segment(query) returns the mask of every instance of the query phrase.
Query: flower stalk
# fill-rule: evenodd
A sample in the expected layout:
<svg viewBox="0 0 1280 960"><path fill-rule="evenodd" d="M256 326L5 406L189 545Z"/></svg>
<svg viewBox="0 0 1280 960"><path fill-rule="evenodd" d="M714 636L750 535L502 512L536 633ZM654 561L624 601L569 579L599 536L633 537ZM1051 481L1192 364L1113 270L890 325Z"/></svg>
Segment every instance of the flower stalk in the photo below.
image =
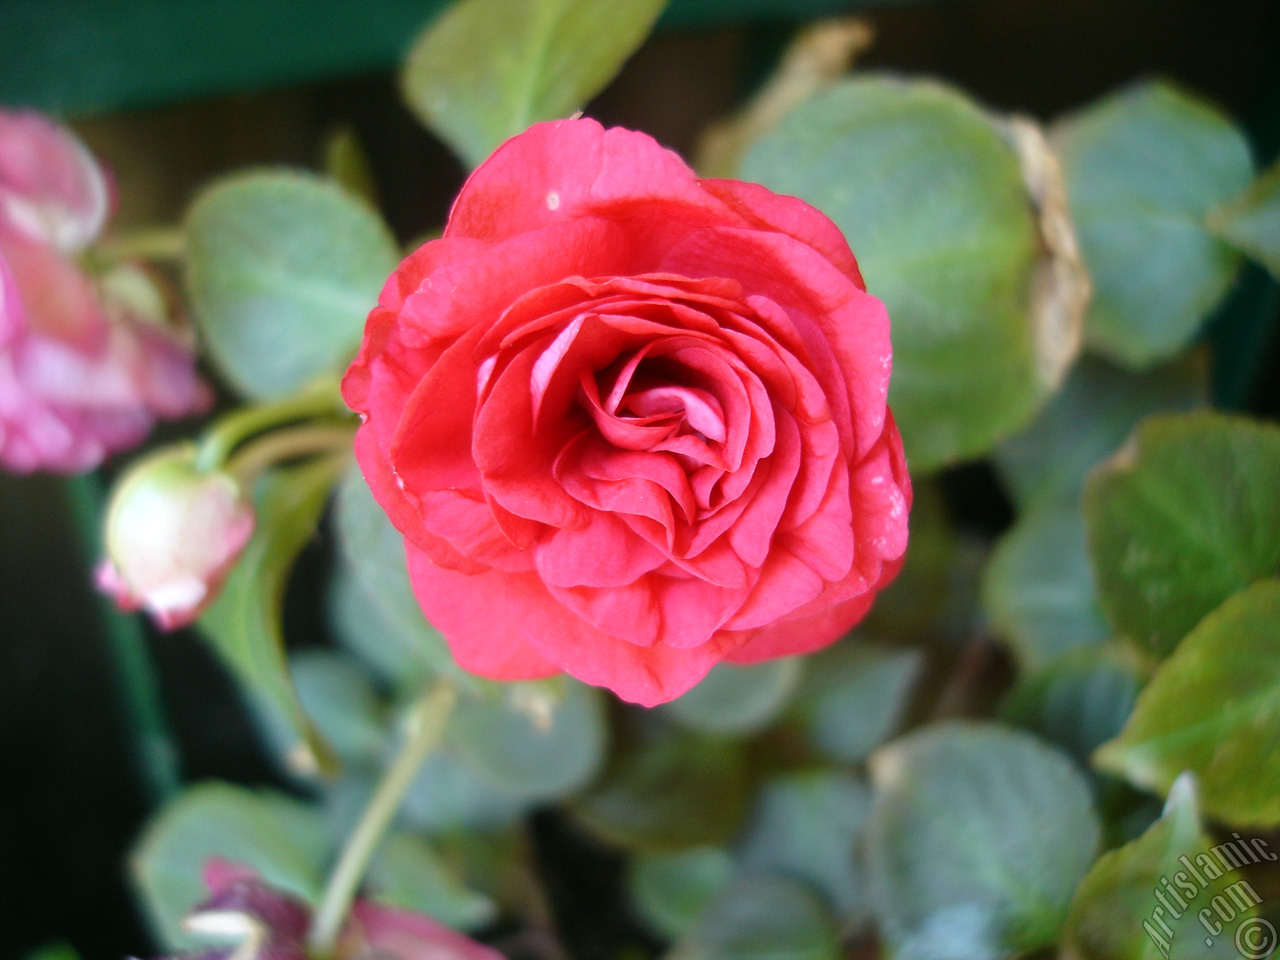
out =
<svg viewBox="0 0 1280 960"><path fill-rule="evenodd" d="M427 756L438 746L457 699L456 691L448 681L441 681L428 690L407 718L404 743L379 785L355 829L347 840L330 877L320 904L313 917L308 936L309 953L316 960L327 960L333 956L337 942L361 881L377 849L407 790Z"/></svg>

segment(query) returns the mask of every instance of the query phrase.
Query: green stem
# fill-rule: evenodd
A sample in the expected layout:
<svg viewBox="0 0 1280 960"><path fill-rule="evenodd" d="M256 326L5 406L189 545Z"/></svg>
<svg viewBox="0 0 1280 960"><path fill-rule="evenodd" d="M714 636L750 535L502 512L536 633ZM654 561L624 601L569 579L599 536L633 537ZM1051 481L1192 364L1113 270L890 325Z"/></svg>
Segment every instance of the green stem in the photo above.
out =
<svg viewBox="0 0 1280 960"><path fill-rule="evenodd" d="M312 423L272 432L247 443L230 458L222 469L234 477L243 489L247 489L262 471L276 464L298 457L348 449L352 446L354 426L325 423Z"/></svg>
<svg viewBox="0 0 1280 960"><path fill-rule="evenodd" d="M139 616L119 612L106 597L97 597L99 620L107 637L130 737L134 760L150 801L158 806L180 789L179 755L164 709L158 680L147 645L147 638ZM83 551L91 562L96 562L105 498L101 482L96 473L68 478L66 486Z"/></svg>
<svg viewBox="0 0 1280 960"><path fill-rule="evenodd" d="M222 466L236 446L256 434L288 422L324 416L342 415L350 416L334 384L326 382L284 400L244 407L219 419L210 427L201 440L196 465L201 470L212 470Z"/></svg>
<svg viewBox="0 0 1280 960"><path fill-rule="evenodd" d="M320 905L313 917L308 937L309 954L318 960L332 957L339 936L361 881L379 845L407 790L427 756L437 747L456 701L456 692L447 681L440 681L429 690L409 716L403 745L375 792L359 823L346 841L329 880Z"/></svg>
<svg viewBox="0 0 1280 960"><path fill-rule="evenodd" d="M110 237L99 244L98 252L113 260L142 259L175 262L184 258L186 250L184 233L180 227L150 227L118 236Z"/></svg>

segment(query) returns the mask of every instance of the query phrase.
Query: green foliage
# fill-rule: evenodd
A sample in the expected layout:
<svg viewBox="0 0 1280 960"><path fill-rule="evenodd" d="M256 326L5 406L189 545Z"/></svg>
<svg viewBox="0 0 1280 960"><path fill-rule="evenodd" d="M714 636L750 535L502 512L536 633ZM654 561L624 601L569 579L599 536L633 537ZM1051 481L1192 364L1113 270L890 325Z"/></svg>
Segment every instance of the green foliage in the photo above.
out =
<svg viewBox="0 0 1280 960"><path fill-rule="evenodd" d="M452 927L465 930L472 930L494 921L497 911L496 904L488 897L467 888L445 864L433 848L421 837L402 832L390 836L371 865L366 885L367 893L382 903L426 914Z"/></svg>
<svg viewBox="0 0 1280 960"><path fill-rule="evenodd" d="M571 806L583 824L609 842L640 851L668 851L723 843L734 835L746 814L749 787L743 748L739 740L660 728L641 731L637 742L626 745L607 768L604 778Z"/></svg>
<svg viewBox="0 0 1280 960"><path fill-rule="evenodd" d="M413 592L406 565L404 540L378 504L357 468L353 464L339 485L336 503L335 524L342 560L333 601L339 637L387 678L408 689L416 689L427 676L442 672L461 678L442 635L425 618Z"/></svg>
<svg viewBox="0 0 1280 960"><path fill-rule="evenodd" d="M1241 196L1213 213L1209 219L1209 226L1221 238L1267 268L1273 276L1280 278L1280 161L1257 178Z"/></svg>
<svg viewBox="0 0 1280 960"><path fill-rule="evenodd" d="M453 751L446 748L435 752L426 760L406 794L402 809L403 820L417 828L436 835L461 830L490 831L514 824L529 809L530 802L493 783L460 759Z"/></svg>
<svg viewBox="0 0 1280 960"><path fill-rule="evenodd" d="M1081 357L1064 385L1026 429L1002 441L993 454L1000 475L1020 507L1051 495L1077 499L1089 470L1122 445L1140 420L1154 413L1184 411L1203 405L1207 400L1206 365L1199 356L1189 356L1138 374L1092 356Z"/></svg>
<svg viewBox="0 0 1280 960"><path fill-rule="evenodd" d="M262 477L254 498L257 523L254 534L215 602L200 619L200 626L221 656L245 686L292 728L296 746L291 757L294 769L331 769L335 763L332 753L302 709L292 685L284 648L283 603L285 589L296 557L313 534L342 464L340 460L322 459L296 467L275 469Z"/></svg>
<svg viewBox="0 0 1280 960"><path fill-rule="evenodd" d="M497 145L536 122L566 117L583 106L609 82L650 31L667 0L528 0L514 5L504 0L458 0L427 28L409 53L402 81L404 95L411 109L471 166L479 165Z"/></svg>
<svg viewBox="0 0 1280 960"><path fill-rule="evenodd" d="M983 574L982 599L997 632L1011 643L1019 664L1026 668L1042 667L1068 650L1099 644L1107 639L1110 633L1099 609L1087 550L1084 522L1076 500L1050 494L1038 500L1019 516L1014 526L999 541Z"/></svg>
<svg viewBox="0 0 1280 960"><path fill-rule="evenodd" d="M1280 680L1280 580L1264 580L1228 599L1220 608L1204 618L1163 663L1139 697L1134 712L1118 738L1104 745L1095 756L1099 766L1146 787L1165 792L1184 769L1194 773L1201 784L1204 811L1233 824L1280 825L1280 820Z"/></svg>
<svg viewBox="0 0 1280 960"><path fill-rule="evenodd" d="M835 761L860 762L894 730L901 721L911 688L919 673L922 658L917 651L885 649L852 639L838 643L811 657L807 662L793 713L809 744L821 755Z"/></svg>
<svg viewBox="0 0 1280 960"><path fill-rule="evenodd" d="M1194 794L1194 780L1184 775L1172 791L1163 816L1139 838L1102 856L1081 883L1073 899L1063 938L1063 960L1237 960L1241 954L1234 941L1232 927L1257 913L1251 904L1239 912L1226 932L1214 940L1199 921L1199 912L1217 896L1231 896L1231 888L1242 879L1212 855L1212 842L1201 829ZM1155 898L1162 893L1171 910ZM1180 900L1187 903L1185 911L1178 907ZM1227 900L1238 909L1241 901Z"/></svg>
<svg viewBox="0 0 1280 960"><path fill-rule="evenodd" d="M464 698L459 703L446 734L448 744L472 770L510 796L530 801L560 798L585 786L594 778L604 758L608 737L601 694L598 690L563 677L552 684L541 682L503 685L479 695Z"/></svg>
<svg viewBox="0 0 1280 960"><path fill-rule="evenodd" d="M936 83L879 77L841 81L801 104L750 149L742 164L741 176L813 203L839 225L855 250L869 290L885 302L894 325L894 373L890 397L915 474L987 452L998 439L1027 422L1053 387L1069 358L1073 339L1035 315L1032 290L1039 249L1036 219L1015 151L995 123L960 92Z"/></svg>
<svg viewBox="0 0 1280 960"><path fill-rule="evenodd" d="M785 658L748 666L738 666L726 663L719 664L692 690L660 709L682 725L705 732L743 735L757 731L770 725L785 707L795 687L801 671L801 661L797 658Z"/></svg>
<svg viewBox="0 0 1280 960"><path fill-rule="evenodd" d="M874 911L893 957L917 960L991 960L1034 951L1056 941L1073 891L1090 866L1098 846L1099 830L1086 780L1066 757L1028 735L989 724L953 722L925 729L883 747L871 760L874 799L867 839Z"/></svg>
<svg viewBox="0 0 1280 960"><path fill-rule="evenodd" d="M778 877L746 877L735 882L710 903L693 926L667 955L666 960L838 960L840 953L836 928L816 898L801 885Z"/></svg>
<svg viewBox="0 0 1280 960"><path fill-rule="evenodd" d="M1248 146L1239 130L1215 108L1164 82L1141 82L1057 123L1052 135L1066 174L1070 210L1095 293L1086 317L1086 338L1101 351L1125 364L1143 368L1177 353L1190 341L1209 312L1221 301L1238 274L1240 255L1210 233L1206 219L1217 206L1235 198L1249 184L1253 169Z"/></svg>
<svg viewBox="0 0 1280 960"><path fill-rule="evenodd" d="M1023 674L1002 703L1001 714L1007 721L1023 727L1064 749L1082 764L1086 764L1095 749L1118 734L1130 714L1146 676L1135 655L1126 648L1116 645L1104 645L1072 650L1037 672Z"/></svg>
<svg viewBox="0 0 1280 960"><path fill-rule="evenodd" d="M732 858L726 851L717 847L697 847L683 851L640 853L632 858L629 873L629 889L637 909L646 921L659 933L671 939L678 938L686 932L715 898L733 879L735 868Z"/></svg>
<svg viewBox="0 0 1280 960"><path fill-rule="evenodd" d="M1151 418L1138 429L1129 445L1090 477L1084 502L1090 546L1103 609L1115 630L1158 656L1166 655L1209 612L1232 594L1280 568L1280 428L1214 413Z"/></svg>
<svg viewBox="0 0 1280 960"><path fill-rule="evenodd" d="M235 175L208 188L197 198L186 219L187 285L197 324L214 362L233 387L249 398L268 398L288 395L319 376L341 373L356 351L367 315L398 259L396 243L375 211L336 183L297 171L258 171Z"/></svg>
<svg viewBox="0 0 1280 960"><path fill-rule="evenodd" d="M743 873L784 875L803 882L822 893L846 926L862 919L867 906L864 873L857 851L870 805L870 792L862 781L844 772L814 771L783 775L763 784L742 837L739 854Z"/></svg>
<svg viewBox="0 0 1280 960"><path fill-rule="evenodd" d="M251 867L270 885L312 902L318 897L331 845L327 826L319 810L271 791L255 791L225 783L211 782L188 787L151 821L135 847L130 860L130 873L154 932L166 950L192 949L200 941L182 929L180 920L209 895L201 879L204 865L212 856Z"/></svg>
<svg viewBox="0 0 1280 960"><path fill-rule="evenodd" d="M366 768L376 767L383 759L388 743L388 714L368 674L348 656L337 652L317 649L303 649L289 657L289 671L302 708L324 741L330 745L343 764ZM291 753L297 746L296 735L291 725L283 721L278 711L268 705L258 711L268 740L291 773L309 773L314 771L291 769L289 764Z"/></svg>

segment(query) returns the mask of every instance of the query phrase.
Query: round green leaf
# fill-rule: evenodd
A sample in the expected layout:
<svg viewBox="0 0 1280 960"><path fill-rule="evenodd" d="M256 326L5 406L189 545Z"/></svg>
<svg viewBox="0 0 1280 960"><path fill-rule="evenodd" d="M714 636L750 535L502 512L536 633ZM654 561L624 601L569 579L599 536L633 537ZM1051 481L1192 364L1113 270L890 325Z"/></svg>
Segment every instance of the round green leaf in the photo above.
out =
<svg viewBox="0 0 1280 960"><path fill-rule="evenodd" d="M1232 597L1197 626L1160 667L1140 695L1132 715L1118 738L1102 746L1094 758L1099 766L1150 789L1166 791L1184 769L1193 772L1201 785L1204 811L1233 824L1280 825L1280 657L1280 580L1265 580Z"/></svg>
<svg viewBox="0 0 1280 960"><path fill-rule="evenodd" d="M202 941L181 928L181 920L209 895L202 881L202 870L209 858L218 857L253 868L266 883L310 901L319 897L330 850L328 828L323 814L316 808L271 791L255 791L225 783L211 782L189 787L168 804L149 823L130 856L130 871L144 908L159 940L167 950L191 950Z"/></svg>
<svg viewBox="0 0 1280 960"><path fill-rule="evenodd" d="M784 775L767 782L759 793L741 840L740 857L743 869L750 873L775 873L805 882L825 896L830 906L846 925L860 920L866 907L865 879L857 851L870 805L870 792L861 780L842 772L817 771Z"/></svg>
<svg viewBox="0 0 1280 960"><path fill-rule="evenodd" d="M698 847L689 850L670 852L640 853L632 859L629 874L629 888L637 910L656 931L673 940L684 934L708 905L730 882L734 873L733 861L727 852L717 847Z"/></svg>
<svg viewBox="0 0 1280 960"><path fill-rule="evenodd" d="M1103 610L1116 632L1157 655L1165 655L1206 615L1233 593L1280 570L1280 427L1214 413L1150 418L1139 427L1130 443L1092 475L1086 487L1084 505L1090 548Z"/></svg>
<svg viewBox="0 0 1280 960"><path fill-rule="evenodd" d="M203 192L192 206L185 225L188 287L196 320L214 361L232 385L244 395L255 398L278 397L292 393L314 378L340 373L356 352L366 317L399 257L395 241L377 214L369 206L331 181L294 171L255 171L226 179Z"/></svg>
<svg viewBox="0 0 1280 960"><path fill-rule="evenodd" d="M836 928L815 897L796 882L777 877L745 877L726 888L706 909L696 923L667 956L666 960L838 960L840 953Z"/></svg>
<svg viewBox="0 0 1280 960"><path fill-rule="evenodd" d="M384 756L389 735L387 711L368 673L348 656L335 651L320 649L303 649L289 657L289 670L303 710L343 763L363 767L377 766ZM296 743L296 736L289 724L283 724L277 712L268 708L258 710L268 740L288 771L296 773L290 762Z"/></svg>
<svg viewBox="0 0 1280 960"><path fill-rule="evenodd" d="M985 452L998 438L1025 423L1057 381L1075 340L1033 318L1032 287L1039 251L1037 219L1012 145L982 111L959 92L934 82L864 77L837 83L795 109L752 147L742 163L742 177L810 202L832 218L844 232L856 254L869 291L885 302L893 325L894 369L890 398L914 472L926 471Z"/></svg>
<svg viewBox="0 0 1280 960"><path fill-rule="evenodd" d="M473 167L481 163L496 146L536 122L566 117L583 106L608 83L649 32L667 0L525 0L514 4L506 0L458 0L427 28L409 53L402 81L406 101L421 120L446 141Z"/></svg>
<svg viewBox="0 0 1280 960"><path fill-rule="evenodd" d="M713 733L748 734L767 727L782 710L794 688L800 672L800 661L796 658L782 658L748 666L738 666L726 663L719 664L696 686L674 701L660 708L678 722L692 729Z"/></svg>
<svg viewBox="0 0 1280 960"><path fill-rule="evenodd" d="M544 800L562 797L590 783L604 759L608 733L600 690L567 679L552 685L541 683L503 685L493 692L464 698L457 707L446 732L446 741L464 763L503 791L527 800Z"/></svg>
<svg viewBox="0 0 1280 960"><path fill-rule="evenodd" d="M1089 470L1119 447L1142 418L1156 413L1187 411L1207 403L1207 366L1201 357L1187 357L1139 374L1086 355L1075 365L1066 383L1027 428L1001 442L994 455L998 472L1021 507L1047 496L1077 498Z"/></svg>
<svg viewBox="0 0 1280 960"><path fill-rule="evenodd" d="M906 707L911 688L918 676L921 664L920 653L910 650L897 650L869 645L855 640L840 642L808 659L803 680L797 695L794 713L810 744L822 755L835 761L860 762L898 726Z"/></svg>
<svg viewBox="0 0 1280 960"><path fill-rule="evenodd" d="M1071 214L1077 229L1082 254L1094 284L1094 296L1086 315L1086 338L1101 351L1130 366L1144 366L1177 353L1194 336L1202 321L1226 294L1240 268L1240 255L1208 232L1205 218L1215 207L1236 197L1251 181L1253 169L1248 145L1239 129L1213 107L1165 82L1144 82L1114 94L1055 125L1052 140L1062 159Z"/></svg>
<svg viewBox="0 0 1280 960"><path fill-rule="evenodd" d="M1071 906L1062 944L1065 960L1240 960L1234 934L1243 920L1256 915L1261 896L1230 866L1238 859L1219 859L1201 828L1195 802L1193 780L1185 775L1171 793L1163 816L1137 839L1102 856L1079 886ZM1220 895L1235 915L1214 938L1202 923L1199 913ZM1156 891L1163 895L1164 903L1156 898Z"/></svg>
<svg viewBox="0 0 1280 960"><path fill-rule="evenodd" d="M1072 650L1042 670L1022 676L1003 702L1000 714L1009 722L1025 728L1062 747L1080 763L1087 764L1095 748L1118 734L1129 716L1146 677L1134 654L1116 644Z"/></svg>
<svg viewBox="0 0 1280 960"><path fill-rule="evenodd" d="M871 758L874 799L868 830L868 854L875 913L894 957L916 960L1001 960L1049 946L1059 935L1074 888L1089 869L1100 839L1087 780L1065 756L1028 735L990 724L952 722L924 729L883 748Z"/></svg>
<svg viewBox="0 0 1280 960"><path fill-rule="evenodd" d="M746 814L748 783L741 742L662 727L645 731L640 740L616 755L601 781L588 793L574 802L572 809L583 824L609 842L633 849L648 851L678 850L724 843L733 836Z"/></svg>
<svg viewBox="0 0 1280 960"><path fill-rule="evenodd" d="M428 915L451 927L462 930L473 930L493 921L497 912L496 904L487 897L468 888L423 838L404 832L391 834L383 844L367 875L364 894L381 903Z"/></svg>
<svg viewBox="0 0 1280 960"><path fill-rule="evenodd" d="M434 834L456 831L490 831L509 826L519 820L531 806L531 802L489 781L446 748L436 751L426 760L406 793L401 810L403 820L418 829Z"/></svg>
<svg viewBox="0 0 1280 960"><path fill-rule="evenodd" d="M983 601L996 631L1010 642L1020 664L1033 669L1044 666L1069 650L1100 644L1111 635L1100 611L1087 550L1084 521L1075 498L1049 494L1033 503L1000 539L983 574Z"/></svg>

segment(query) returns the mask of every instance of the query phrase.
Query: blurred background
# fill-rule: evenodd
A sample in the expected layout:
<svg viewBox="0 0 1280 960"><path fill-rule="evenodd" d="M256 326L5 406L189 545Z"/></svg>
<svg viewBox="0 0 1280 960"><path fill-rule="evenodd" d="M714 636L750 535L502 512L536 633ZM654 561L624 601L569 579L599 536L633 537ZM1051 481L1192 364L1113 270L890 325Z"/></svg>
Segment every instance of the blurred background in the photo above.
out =
<svg viewBox="0 0 1280 960"><path fill-rule="evenodd" d="M255 164L318 166L326 139L339 127L352 129L367 149L384 214L404 242L441 224L464 172L452 155L411 117L396 91L395 70L406 47L439 3L423 0L0 0L0 104L39 107L68 119L117 176L120 228L175 222L199 185L225 171ZM1246 127L1260 166L1280 152L1280 5L1257 0L911 0L876 4L822 0L674 0L659 29L588 112L604 122L642 129L687 155L704 125L733 108L767 72L799 22L829 13L864 12L876 41L858 65L943 77L995 108L1050 118L1143 75L1162 74L1216 102ZM15 957L51 939L69 939L88 959L144 952L148 941L125 888L122 860L148 806L130 759L105 637L89 582L96 546L78 541L68 501L86 492L57 479L0 476L0 623L0 749L8 786L0 795L0 951ZM179 631L152 644L189 780L212 776L254 783L276 779L231 681L193 635ZM1225 406L1273 415L1280 411L1280 360L1264 332L1275 327L1278 291L1260 270L1251 266L1212 325L1217 400ZM1008 508L986 470L962 467L948 475L949 504L957 522L988 538L1008 522ZM323 638L318 599L325 544L318 544L300 567L290 601L291 633Z"/></svg>

